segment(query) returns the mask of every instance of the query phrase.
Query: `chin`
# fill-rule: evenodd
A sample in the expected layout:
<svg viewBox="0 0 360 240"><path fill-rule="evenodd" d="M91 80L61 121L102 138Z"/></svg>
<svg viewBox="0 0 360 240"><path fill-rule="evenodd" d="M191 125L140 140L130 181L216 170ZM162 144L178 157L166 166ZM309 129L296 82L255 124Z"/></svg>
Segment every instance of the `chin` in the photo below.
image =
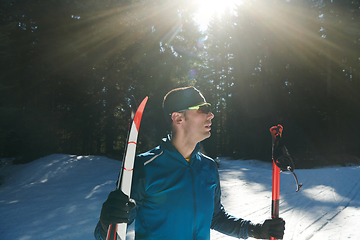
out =
<svg viewBox="0 0 360 240"><path fill-rule="evenodd" d="M204 138L204 140L210 137L211 135L211 133L209 131Z"/></svg>

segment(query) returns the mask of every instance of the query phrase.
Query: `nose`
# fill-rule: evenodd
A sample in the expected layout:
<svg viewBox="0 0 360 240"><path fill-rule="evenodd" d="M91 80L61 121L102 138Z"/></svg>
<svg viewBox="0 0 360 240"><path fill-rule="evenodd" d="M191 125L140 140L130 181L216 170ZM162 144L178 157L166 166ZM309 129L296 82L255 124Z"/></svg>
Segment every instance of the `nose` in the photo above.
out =
<svg viewBox="0 0 360 240"><path fill-rule="evenodd" d="M207 119L210 120L214 118L214 114L210 111L207 116Z"/></svg>

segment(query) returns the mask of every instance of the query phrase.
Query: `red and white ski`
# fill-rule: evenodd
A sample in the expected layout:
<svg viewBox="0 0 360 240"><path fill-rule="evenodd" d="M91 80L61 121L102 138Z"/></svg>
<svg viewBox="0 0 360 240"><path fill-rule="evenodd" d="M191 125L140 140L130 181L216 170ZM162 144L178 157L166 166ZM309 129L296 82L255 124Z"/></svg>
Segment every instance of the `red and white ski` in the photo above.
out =
<svg viewBox="0 0 360 240"><path fill-rule="evenodd" d="M142 117L148 98L149 97L145 97L138 107L132 122L129 130L127 143L125 153L125 157L124 157L118 181L117 189L121 189L126 195L130 196L132 180L133 170L136 151L137 142L138 134ZM119 236L121 240L126 240L127 223L122 223L120 224L111 224L108 229L106 240L117 240Z"/></svg>

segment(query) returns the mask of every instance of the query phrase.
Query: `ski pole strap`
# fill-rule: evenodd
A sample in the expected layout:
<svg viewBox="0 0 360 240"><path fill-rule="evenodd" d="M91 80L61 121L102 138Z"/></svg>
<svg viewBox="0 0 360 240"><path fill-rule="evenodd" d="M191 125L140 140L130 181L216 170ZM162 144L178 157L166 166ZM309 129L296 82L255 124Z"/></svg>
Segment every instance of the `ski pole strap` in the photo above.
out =
<svg viewBox="0 0 360 240"><path fill-rule="evenodd" d="M296 192L298 192L300 188L303 184L301 182L299 185L298 180L296 174L294 173L295 167L292 159L286 147L283 143L282 138L283 126L279 124L276 126L274 126L270 128L271 136L272 134L272 157L273 161L276 165L281 171L290 171L294 177L297 187Z"/></svg>

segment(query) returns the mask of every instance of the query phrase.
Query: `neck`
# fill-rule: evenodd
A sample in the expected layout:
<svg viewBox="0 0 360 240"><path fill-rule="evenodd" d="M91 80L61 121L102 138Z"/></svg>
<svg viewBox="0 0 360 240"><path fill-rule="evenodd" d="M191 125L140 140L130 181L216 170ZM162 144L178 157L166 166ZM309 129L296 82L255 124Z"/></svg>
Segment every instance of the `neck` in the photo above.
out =
<svg viewBox="0 0 360 240"><path fill-rule="evenodd" d="M195 148L197 143L189 141L191 140L189 139L187 139L178 135L179 134L175 134L174 136L173 134L172 141L171 139L173 145L185 159L187 159L191 157L191 155Z"/></svg>

